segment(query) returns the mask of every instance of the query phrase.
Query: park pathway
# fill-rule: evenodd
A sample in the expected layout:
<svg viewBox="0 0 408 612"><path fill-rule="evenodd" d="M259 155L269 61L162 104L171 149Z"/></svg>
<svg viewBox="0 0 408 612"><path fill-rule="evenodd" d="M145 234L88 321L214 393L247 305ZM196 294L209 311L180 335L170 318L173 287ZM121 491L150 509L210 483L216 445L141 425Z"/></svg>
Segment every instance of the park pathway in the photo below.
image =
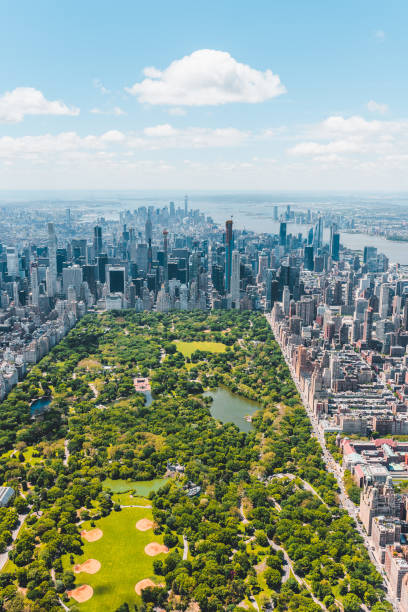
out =
<svg viewBox="0 0 408 612"><path fill-rule="evenodd" d="M276 474L269 478L271 480L275 478L281 479L279 478L287 478L291 480L298 479L302 482L305 489L306 490L310 492L320 499L320 500L323 504L327 506L326 502L323 499L319 494L312 486L311 484L301 478L297 475L289 473L284 473L280 474Z"/></svg>
<svg viewBox="0 0 408 612"><path fill-rule="evenodd" d="M66 466L68 466L68 462L70 454L69 452L68 445L68 441L66 438L64 441L64 455L63 464Z"/></svg>
<svg viewBox="0 0 408 612"><path fill-rule="evenodd" d="M153 507L150 505L120 505L121 508L137 508L150 509Z"/></svg>
<svg viewBox="0 0 408 612"><path fill-rule="evenodd" d="M89 387L90 387L94 394L95 398L98 398L99 394L99 392L96 387L95 384L91 383L89 383Z"/></svg>
<svg viewBox="0 0 408 612"><path fill-rule="evenodd" d="M188 556L189 546L188 541L185 535L183 535L183 547L184 545L183 552L183 560L187 560Z"/></svg>
<svg viewBox="0 0 408 612"><path fill-rule="evenodd" d="M248 523L248 519L245 516L243 506L243 499L241 499L241 502L239 510L242 518L242 521L240 521L244 524L246 524Z"/></svg>
<svg viewBox="0 0 408 612"><path fill-rule="evenodd" d="M4 553L0 554L0 571L3 569L9 558L9 552L11 551L13 544L17 537L21 529L28 514L22 514L18 516L19 520L19 524L12 532L12 541Z"/></svg>

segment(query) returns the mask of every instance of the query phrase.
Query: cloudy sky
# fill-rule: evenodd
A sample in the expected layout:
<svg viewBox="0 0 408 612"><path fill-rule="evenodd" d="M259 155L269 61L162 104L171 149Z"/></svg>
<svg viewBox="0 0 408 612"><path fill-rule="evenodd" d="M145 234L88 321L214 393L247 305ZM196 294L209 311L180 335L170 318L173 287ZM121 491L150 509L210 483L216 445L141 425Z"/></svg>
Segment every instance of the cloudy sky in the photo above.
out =
<svg viewBox="0 0 408 612"><path fill-rule="evenodd" d="M277 189L408 190L408 38L406 31L408 8L406 1L346 0L337 3L324 0L235 0L177 1L94 0L63 2L52 0L5 0L0 6L0 189L131 189L216 189L271 190Z"/></svg>

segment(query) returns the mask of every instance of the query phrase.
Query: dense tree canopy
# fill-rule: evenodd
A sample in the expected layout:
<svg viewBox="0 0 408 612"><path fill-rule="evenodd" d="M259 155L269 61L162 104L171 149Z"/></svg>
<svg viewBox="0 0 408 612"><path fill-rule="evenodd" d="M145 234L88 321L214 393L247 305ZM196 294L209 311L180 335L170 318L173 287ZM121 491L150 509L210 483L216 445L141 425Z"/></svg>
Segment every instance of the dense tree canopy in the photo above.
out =
<svg viewBox="0 0 408 612"><path fill-rule="evenodd" d="M6 609L60 610L59 598L75 583L74 574L63 569L62 559L80 553L82 545L78 523L82 515L95 520L112 512L112 494L103 486L105 479L148 480L165 475L168 462L183 464L185 471L151 496L157 534L161 532L170 551L164 561L154 561L154 572L166 586L144 590L142 608L149 611L155 604L168 609L184 609L194 600L204 612L232 609L253 596L261 607L272 600L277 610L319 610L318 600L332 611L339 609L339 601L350 611L362 603L374 609L384 608L380 577L374 569L348 515L337 506L335 478L325 470L318 442L311 435L311 428L282 355L263 316L246 312L139 313L125 311L85 316L75 329L33 369L0 406L2 424L0 468L1 478L18 492L12 507L0 510L0 552L9 544L20 514L29 514L9 556L13 563L0 576L0 597ZM242 433L233 423L222 424L211 418L210 399L201 392L221 386L259 403L250 434ZM179 352L173 340L222 342L226 351L194 350L189 357ZM149 377L154 398L150 406L134 386L134 377ZM50 408L34 418L30 414L31 401L45 396L53 398ZM190 558L184 562L180 551L182 535L188 538ZM185 484L191 481L201 487L200 493L189 498ZM24 604L17 586L27 589ZM284 569L289 558L293 576ZM306 490L305 481L315 490Z"/></svg>

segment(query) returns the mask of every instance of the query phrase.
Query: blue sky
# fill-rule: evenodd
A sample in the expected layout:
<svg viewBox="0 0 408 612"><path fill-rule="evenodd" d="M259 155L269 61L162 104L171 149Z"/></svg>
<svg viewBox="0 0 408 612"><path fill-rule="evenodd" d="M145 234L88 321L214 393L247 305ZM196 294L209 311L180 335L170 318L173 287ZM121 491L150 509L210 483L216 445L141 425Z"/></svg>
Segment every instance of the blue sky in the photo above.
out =
<svg viewBox="0 0 408 612"><path fill-rule="evenodd" d="M0 182L3 188L98 188L261 189L336 189L408 190L407 32L407 2L349 1L338 3L316 0L309 2L293 0L198 2L74 1L70 3L40 0L34 2L5 0L0 6Z"/></svg>

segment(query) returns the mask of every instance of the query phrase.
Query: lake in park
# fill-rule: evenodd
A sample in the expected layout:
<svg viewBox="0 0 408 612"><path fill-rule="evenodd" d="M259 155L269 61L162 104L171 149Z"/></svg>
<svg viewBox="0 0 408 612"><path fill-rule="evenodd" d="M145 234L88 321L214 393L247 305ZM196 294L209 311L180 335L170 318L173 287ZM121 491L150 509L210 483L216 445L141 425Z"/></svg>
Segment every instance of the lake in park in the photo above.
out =
<svg viewBox="0 0 408 612"><path fill-rule="evenodd" d="M35 417L36 416L43 413L48 407L51 404L52 398L48 397L45 397L38 399L33 402L30 407L30 415Z"/></svg>
<svg viewBox="0 0 408 612"><path fill-rule="evenodd" d="M259 404L253 401L247 399L239 395L231 393L229 390L220 387L215 391L204 392L204 396L209 396L214 399L210 406L210 410L212 417L224 423L232 422L243 432L248 433L252 428L252 424L245 419L246 416L251 415L260 408Z"/></svg>

